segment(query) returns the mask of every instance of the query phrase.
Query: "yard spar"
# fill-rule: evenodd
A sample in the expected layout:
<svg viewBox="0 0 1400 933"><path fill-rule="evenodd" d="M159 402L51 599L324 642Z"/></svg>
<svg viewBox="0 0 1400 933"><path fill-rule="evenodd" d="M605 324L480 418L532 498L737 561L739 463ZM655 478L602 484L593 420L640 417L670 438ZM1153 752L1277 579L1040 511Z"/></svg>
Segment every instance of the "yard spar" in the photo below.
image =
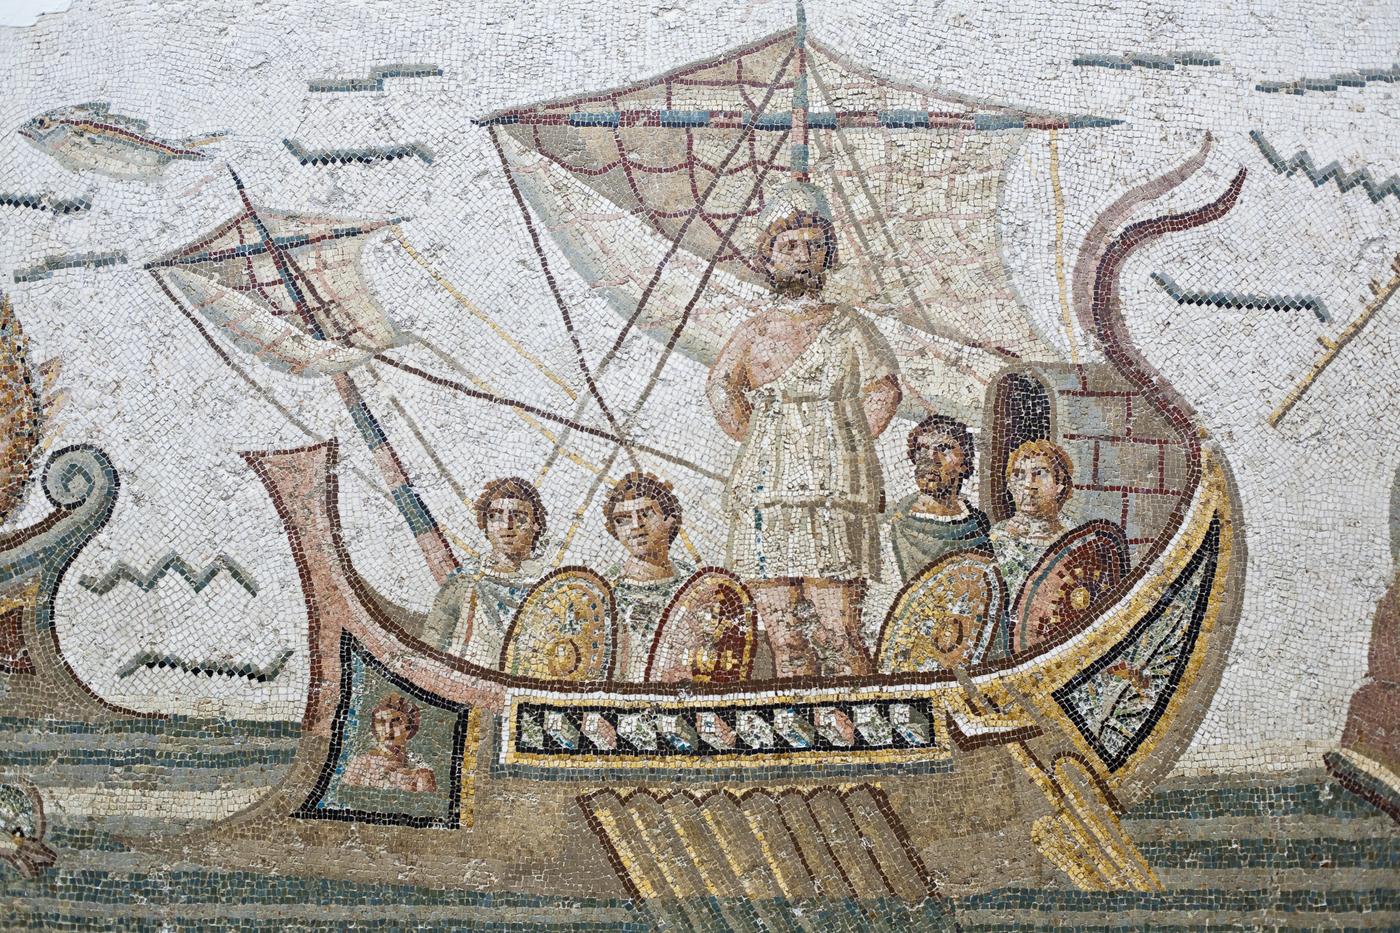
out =
<svg viewBox="0 0 1400 933"><path fill-rule="evenodd" d="M146 265L169 299L188 315L191 308L222 329L236 345L278 370L306 377L329 376L368 446L399 510L414 536L439 584L459 564L441 529L410 479L392 444L356 386L351 372L375 355L403 343L405 338L375 299L363 275L360 256L369 237L396 222L392 219L365 220L301 214L255 207L237 174L232 175L244 209L209 233Z"/></svg>
<svg viewBox="0 0 1400 933"><path fill-rule="evenodd" d="M892 82L867 72L810 37L799 6L797 27L636 84L498 111L478 121L489 128L528 225L530 209L539 216L576 272L627 321L599 368L606 368L632 327L708 365L736 324L766 300L763 277L751 254L760 212L775 193L795 180L813 183L830 200L843 256L827 285L828 295L877 315L899 355L911 416L933 407L973 422L978 417L984 387L1010 359L1059 360L1062 352L1037 329L1021 307L1002 259L998 219L1006 167L1031 132L1109 126L1118 120L1035 111Z"/></svg>

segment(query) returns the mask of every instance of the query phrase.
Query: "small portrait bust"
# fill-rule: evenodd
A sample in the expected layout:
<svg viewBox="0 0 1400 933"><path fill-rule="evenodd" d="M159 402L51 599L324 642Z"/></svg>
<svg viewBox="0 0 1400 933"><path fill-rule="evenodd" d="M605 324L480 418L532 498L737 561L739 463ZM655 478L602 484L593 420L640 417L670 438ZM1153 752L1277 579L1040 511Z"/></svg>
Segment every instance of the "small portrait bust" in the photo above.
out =
<svg viewBox="0 0 1400 933"><path fill-rule="evenodd" d="M391 694L376 704L371 715L371 728L375 747L352 759L345 772L343 785L414 792L435 792L437 787L433 770L408 754L408 745L420 727L421 713L417 706L401 695Z"/></svg>

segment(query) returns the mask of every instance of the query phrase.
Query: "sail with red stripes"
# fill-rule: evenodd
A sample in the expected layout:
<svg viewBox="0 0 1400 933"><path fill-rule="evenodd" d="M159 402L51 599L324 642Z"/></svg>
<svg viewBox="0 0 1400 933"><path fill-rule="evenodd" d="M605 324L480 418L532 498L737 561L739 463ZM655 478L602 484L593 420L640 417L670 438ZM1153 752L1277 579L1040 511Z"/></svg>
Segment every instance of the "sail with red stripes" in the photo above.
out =
<svg viewBox="0 0 1400 933"><path fill-rule="evenodd" d="M403 343L405 338L374 297L364 277L360 260L367 238L393 224L393 219L372 220L300 214L254 206L245 199L245 210L194 241L146 265L189 306L225 332L236 345L280 370L307 376L346 372L378 353Z"/></svg>
<svg viewBox="0 0 1400 933"><path fill-rule="evenodd" d="M751 253L764 205L795 176L818 187L832 207L843 261L828 280L827 295L877 315L899 353L907 387L940 399L942 410L971 412L984 393L965 391L969 379L982 384L1012 358L1059 359L1059 351L1038 332L1019 302L1002 259L998 216L1006 167L1030 131L1102 127L1118 121L1031 111L888 81L853 65L824 45L808 38L803 25L633 85L503 110L477 121L491 128L515 185L583 280L607 297L617 314L664 343L693 306L675 346L707 364L737 324L769 299Z"/></svg>

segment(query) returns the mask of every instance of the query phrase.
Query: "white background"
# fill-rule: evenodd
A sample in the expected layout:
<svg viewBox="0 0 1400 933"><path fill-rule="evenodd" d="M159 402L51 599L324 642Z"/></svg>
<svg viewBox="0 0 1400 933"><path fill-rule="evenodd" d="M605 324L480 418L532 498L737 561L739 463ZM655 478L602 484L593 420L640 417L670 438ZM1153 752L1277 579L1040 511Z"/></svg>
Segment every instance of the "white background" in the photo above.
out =
<svg viewBox="0 0 1400 933"><path fill-rule="evenodd" d="M13 133L26 119L51 108L95 99L150 122L151 134L173 138L226 128L217 156L236 167L260 203L296 210L410 215L404 233L432 264L557 371L574 377L572 354L485 132L469 120L503 106L634 81L792 25L787 2L556 3L264 2L221 0L153 5L79 1L70 11L0 34L0 192L92 193L93 211L64 217L6 208L0 232L0 273L39 360L61 357L69 400L53 419L55 443L96 442L115 459L124 487L113 520L70 571L58 604L62 643L76 669L102 694L139 708L264 718L298 716L306 683L305 611L278 517L237 451L300 445L308 440L225 369L139 267L236 213L236 197L219 162L176 162L154 183L70 173ZM1393 64L1400 32L1400 7L1390 4L1169 3L814 3L808 9L815 37L893 79L1020 105L1120 117L1125 127L1060 135L1066 242L1072 251L1098 212L1127 188L1182 162L1209 129L1218 143L1204 170L1155 208L1188 209L1215 198L1241 165L1250 171L1239 205L1222 221L1143 249L1123 271L1125 313L1134 339L1223 445L1241 488L1250 551L1245 608L1222 687L1181 769L1253 770L1310 764L1340 735L1347 699L1362 679L1374 603L1391 574L1387 504L1397 461L1397 305L1384 309L1277 430L1264 420L1321 350L1358 312L1400 247L1400 204L1275 174L1246 135L1256 128L1286 157L1305 147L1319 165L1368 166L1381 179L1400 171L1396 84L1294 96L1256 93L1255 83ZM550 445L510 413L444 393L386 369L366 391L446 526L478 543L470 513L425 460L388 403L399 397L469 492L496 475L527 471ZM573 406L393 245L372 245L366 263L376 295L405 326L427 335L507 393L564 412ZM1045 138L1031 137L1009 174L1003 209L1005 258L1030 314L1049 335L1060 334L1054 267L1054 214ZM357 567L399 603L425 608L434 588L396 514L352 476L342 474L343 515ZM704 370L677 357L644 414L650 442L725 472L734 447L715 429L699 394ZM99 598L74 583L124 560L141 571L172 548L198 567L223 552L249 568L261 588L254 599L223 577L198 596L172 578L145 594L126 584ZM267 388L320 433L340 436L347 463L375 472L328 383L284 377L242 358ZM297 649L288 671L268 686L155 671L118 679L115 671L138 650L266 664L285 646ZM1147 278L1162 270L1186 288L1318 296L1334 316L1324 325L1307 313L1178 306ZM437 159L327 168L301 167L281 145L287 136L312 149L422 141ZM1129 72L1071 66L1078 53L1213 51L1222 67ZM394 61L439 64L444 77L394 81L378 94L307 94L308 79L359 75ZM553 253L554 265L594 360L608 344L617 321ZM10 272L56 253L124 250L131 264L13 286ZM688 526L704 557L718 561L718 486L673 474L689 510ZM591 476L563 463L542 484L557 543ZM616 558L593 503L568 559L604 567ZM905 488L898 426L883 439L892 497ZM42 515L42 497L31 497L20 524ZM607 451L588 441L576 451L597 463Z"/></svg>

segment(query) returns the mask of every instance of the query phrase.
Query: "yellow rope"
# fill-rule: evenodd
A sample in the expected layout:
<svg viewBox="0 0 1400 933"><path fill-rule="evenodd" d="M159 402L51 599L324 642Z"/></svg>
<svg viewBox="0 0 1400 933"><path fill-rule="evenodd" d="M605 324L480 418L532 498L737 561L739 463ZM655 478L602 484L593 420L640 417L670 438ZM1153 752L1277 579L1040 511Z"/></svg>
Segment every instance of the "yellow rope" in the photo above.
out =
<svg viewBox="0 0 1400 933"><path fill-rule="evenodd" d="M1388 301L1400 287L1400 255L1391 264L1398 272L1383 286L1372 283L1372 287L1375 297L1363 309L1362 313L1334 340L1319 338L1326 350L1298 385L1290 392L1279 406L1268 418L1269 425L1275 428L1307 391L1338 354Z"/></svg>
<svg viewBox="0 0 1400 933"><path fill-rule="evenodd" d="M395 236L399 244L409 256L433 278L435 282L469 312L483 322L512 349L563 390L570 400L577 400L577 394L569 384L546 364L527 349L507 331L489 317L448 280L431 266L410 244L399 228L395 227Z"/></svg>

